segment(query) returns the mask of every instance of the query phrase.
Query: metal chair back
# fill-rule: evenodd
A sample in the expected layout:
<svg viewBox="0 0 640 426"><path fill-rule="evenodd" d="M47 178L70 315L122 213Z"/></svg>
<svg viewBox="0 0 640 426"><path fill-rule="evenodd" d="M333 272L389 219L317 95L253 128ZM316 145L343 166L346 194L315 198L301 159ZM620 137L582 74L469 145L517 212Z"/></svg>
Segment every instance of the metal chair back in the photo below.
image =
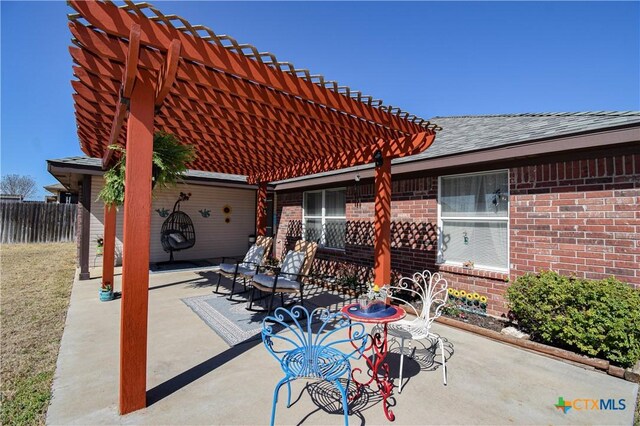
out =
<svg viewBox="0 0 640 426"><path fill-rule="evenodd" d="M364 352L367 342L367 334L363 323L351 321L346 314L341 312L331 313L327 308L317 308L310 313L302 306L295 306L289 310L277 307L273 316L268 316L263 320L262 339L267 350L278 361L286 376L277 383L274 393L271 421L272 426L275 420L275 413L279 390L282 385L287 384L288 390L288 406L291 406L291 391L290 382L299 378L309 378L329 381L338 389L342 397L345 424L348 424L348 403L346 389L340 381L343 377L348 381L351 375L350 359L360 358Z"/></svg>
<svg viewBox="0 0 640 426"><path fill-rule="evenodd" d="M412 277L405 277L401 278L397 285L389 287L390 298L396 301L404 304L406 312L416 318L412 321L412 326L410 332L415 336L423 334L427 335L432 324L440 315L448 299L447 282L439 273L435 273L425 270L426 271L414 273ZM402 322L406 323L411 320L408 319Z"/></svg>

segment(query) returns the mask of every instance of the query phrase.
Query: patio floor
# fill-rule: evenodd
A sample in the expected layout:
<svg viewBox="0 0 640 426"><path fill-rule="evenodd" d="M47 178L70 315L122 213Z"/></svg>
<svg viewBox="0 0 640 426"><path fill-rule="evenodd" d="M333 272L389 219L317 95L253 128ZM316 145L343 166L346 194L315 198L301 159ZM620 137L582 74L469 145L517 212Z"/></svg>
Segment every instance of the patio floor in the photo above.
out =
<svg viewBox="0 0 640 426"><path fill-rule="evenodd" d="M99 278L75 282L53 384L53 397L47 416L47 424L268 424L273 388L282 375L277 362L269 356L258 340L231 348L180 299L212 293L211 273L182 271L150 275L148 361L148 408L123 416L117 415L119 352L120 303L116 301L105 303L98 300ZM452 353L447 361L448 385L444 387L440 367L420 370L418 363L405 362L405 376L411 376L401 395L396 394L396 424L631 424L638 385L496 342L437 323L434 327L447 341ZM282 389L276 417L276 424L342 424L341 406L336 400L328 411L319 407L312 401L327 400L322 387L300 380L293 383L292 408L286 408L286 390ZM626 409L618 411L580 411L572 409L566 414L554 407L560 396L569 401L577 398L626 400ZM390 424L383 415L381 404L375 397L356 405L350 420L351 424ZM392 376L397 376L397 355L389 356ZM324 295L316 291L314 302L318 303ZM119 290L120 281L117 275L115 288Z"/></svg>

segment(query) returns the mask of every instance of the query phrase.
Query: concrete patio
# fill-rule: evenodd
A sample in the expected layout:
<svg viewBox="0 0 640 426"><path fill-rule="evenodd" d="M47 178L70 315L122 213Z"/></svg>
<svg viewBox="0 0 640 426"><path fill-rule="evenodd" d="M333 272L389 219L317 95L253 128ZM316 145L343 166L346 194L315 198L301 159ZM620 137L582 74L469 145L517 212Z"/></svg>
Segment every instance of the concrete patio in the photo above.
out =
<svg viewBox="0 0 640 426"><path fill-rule="evenodd" d="M53 397L47 416L47 424L268 424L273 390L282 373L276 361L269 356L258 340L230 347L180 299L212 293L211 273L183 271L150 275L147 399L148 408L123 416L118 415L117 402L118 398L120 301L100 302L98 298L99 278L75 282L53 384ZM436 324L436 331L445 338L452 353L447 361L449 385L443 386L440 366L421 370L416 362L405 362L405 375L410 377L402 393L396 395L395 424L631 424L638 388L635 384L479 337L456 329ZM342 409L338 401L327 401L325 387L300 380L293 383L292 407L287 409L283 388L276 416L276 424L342 424ZM569 401L577 398L626 400L626 409L617 411L580 411L572 409L566 414L554 407L560 396ZM384 417L380 401L370 395L354 404L350 424L391 424ZM392 375L397 375L397 355L390 354ZM319 400L328 402L330 408L324 409L313 402ZM116 291L120 286L119 275L116 279Z"/></svg>

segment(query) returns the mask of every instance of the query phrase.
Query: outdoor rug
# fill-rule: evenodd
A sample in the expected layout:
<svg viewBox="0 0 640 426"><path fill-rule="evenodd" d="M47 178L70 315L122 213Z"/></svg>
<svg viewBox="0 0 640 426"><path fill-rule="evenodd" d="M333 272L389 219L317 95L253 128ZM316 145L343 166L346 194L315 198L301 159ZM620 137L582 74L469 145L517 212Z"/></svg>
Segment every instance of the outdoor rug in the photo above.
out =
<svg viewBox="0 0 640 426"><path fill-rule="evenodd" d="M227 300L226 296L212 294L181 299L188 306L213 330L230 346L234 346L240 343L261 338L262 322L266 314L246 310L247 302L234 302ZM258 308L263 307L269 299L264 299L253 304ZM273 310L280 305L280 297L275 297ZM315 307L305 302L307 308ZM274 333L279 330L274 324Z"/></svg>

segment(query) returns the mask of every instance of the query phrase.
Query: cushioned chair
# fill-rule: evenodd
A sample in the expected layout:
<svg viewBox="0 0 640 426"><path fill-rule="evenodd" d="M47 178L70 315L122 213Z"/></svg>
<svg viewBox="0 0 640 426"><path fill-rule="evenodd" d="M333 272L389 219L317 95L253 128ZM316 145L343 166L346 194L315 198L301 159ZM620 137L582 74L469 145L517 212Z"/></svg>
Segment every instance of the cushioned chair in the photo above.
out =
<svg viewBox="0 0 640 426"><path fill-rule="evenodd" d="M223 274L229 276L232 281L231 293L229 295L229 300L234 300L235 288L236 282L238 277L242 277L244 290L246 292L246 279L254 276L257 272L259 267L265 263L270 253L273 239L272 237L258 236L255 244L251 246L242 260L238 260L233 263L225 263L225 260L230 258L223 257L219 272L216 288L213 293L224 294L219 292L219 288L221 280Z"/></svg>
<svg viewBox="0 0 640 426"><path fill-rule="evenodd" d="M279 267L272 269L271 274L257 272L252 278L252 293L248 303L247 310L265 311L261 309L257 310L253 308L254 301L259 300L255 298L256 289L263 292L265 297L270 297L267 312L270 313L273 307L273 301L276 293L280 293L281 297L281 303L284 304L284 293L298 293L300 297L300 304L303 305L304 301L304 286L309 277L317 249L318 245L314 242L300 240L295 243L294 250L288 252Z"/></svg>
<svg viewBox="0 0 640 426"><path fill-rule="evenodd" d="M432 273L426 270L422 272L417 272L411 278L407 277L401 278L398 285L389 287L391 299L403 304L408 314L404 319L388 324L388 334L394 340L400 339L400 349L401 353L400 360L399 394L402 392L404 349L405 340L409 340L409 351L411 347L411 340L433 340L438 343L442 357L443 383L447 385L447 379L444 347L442 338L431 331L431 324L441 315L441 311L445 305L448 297L447 282L439 273Z"/></svg>
<svg viewBox="0 0 640 426"><path fill-rule="evenodd" d="M347 390L351 372L350 359L357 359L361 357L367 344L367 337L364 324L351 321L343 312L331 313L325 308L317 308L310 314L303 306L295 306L290 310L278 307L274 316L268 316L263 320L262 339L267 350L279 361L285 377L278 382L274 391L270 424L274 425L279 390L286 383L288 391L287 407L291 407L291 381L301 378L330 381L341 394L345 425L348 425L348 404L347 393L341 379L347 379ZM320 324L315 334L312 330L313 320L317 318ZM349 352L343 352L335 346L353 350ZM274 325L278 331L274 333Z"/></svg>

